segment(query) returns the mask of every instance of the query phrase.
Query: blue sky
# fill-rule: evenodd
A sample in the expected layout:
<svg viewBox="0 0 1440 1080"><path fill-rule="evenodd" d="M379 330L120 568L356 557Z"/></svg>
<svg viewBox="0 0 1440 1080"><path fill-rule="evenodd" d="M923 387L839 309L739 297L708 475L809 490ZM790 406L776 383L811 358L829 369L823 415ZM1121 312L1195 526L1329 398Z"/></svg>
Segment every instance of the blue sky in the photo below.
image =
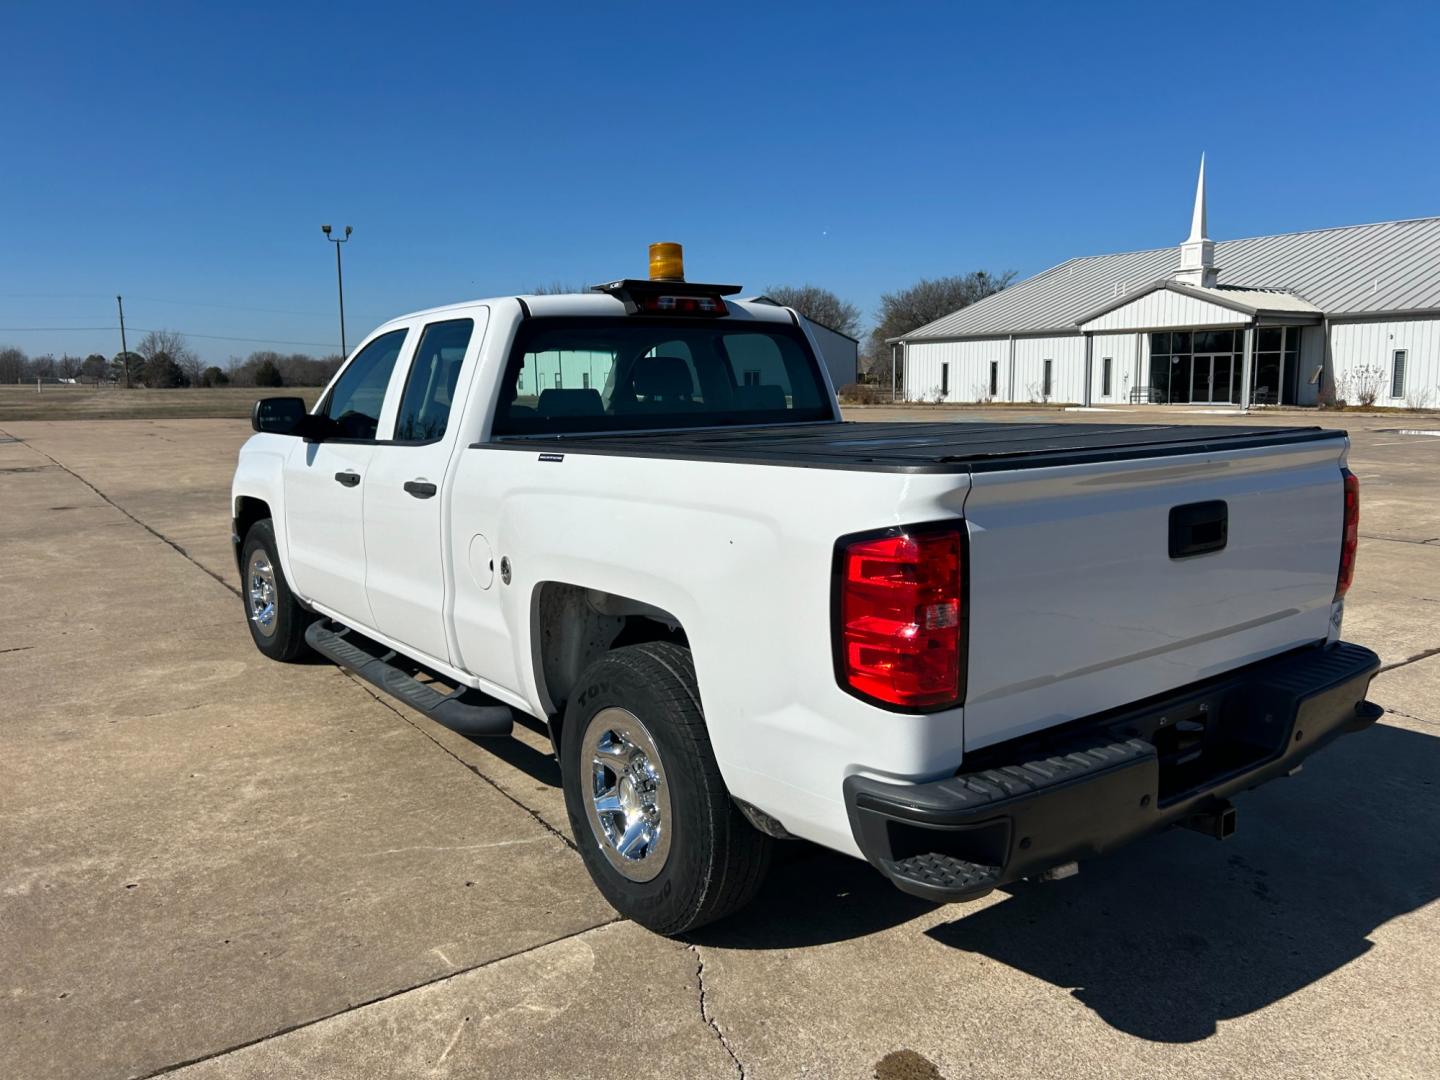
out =
<svg viewBox="0 0 1440 1080"><path fill-rule="evenodd" d="M128 324L184 330L210 361L264 346L322 353L337 342L333 255L319 224L356 227L345 253L350 345L375 323L408 310L558 281L581 284L645 270L645 244L660 239L683 241L692 279L823 284L872 312L880 293L931 276L988 268L1030 274L1071 256L1179 243L1186 232L1198 154L1208 152L1211 232L1216 239L1440 213L1440 83L1432 69L1440 22L1435 6L1203 4L801 4L255 5L8 3L0 11L0 341L36 353L118 351L115 331L23 329L114 326L114 294L125 293Z"/></svg>

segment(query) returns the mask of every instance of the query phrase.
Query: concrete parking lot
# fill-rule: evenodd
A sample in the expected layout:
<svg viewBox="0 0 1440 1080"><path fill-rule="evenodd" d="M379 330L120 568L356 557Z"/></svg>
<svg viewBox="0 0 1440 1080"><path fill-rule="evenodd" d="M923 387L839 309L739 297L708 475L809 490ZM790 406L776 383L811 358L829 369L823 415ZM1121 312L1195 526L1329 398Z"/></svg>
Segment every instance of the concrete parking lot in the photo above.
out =
<svg viewBox="0 0 1440 1080"><path fill-rule="evenodd" d="M1440 565L1440 437L1399 433L1440 422L1289 414L1276 420L1349 427L1362 488L1362 542L1345 635L1378 650L1386 666L1370 695L1389 710L1382 723L1314 758L1301 774L1243 798L1238 835L1222 844L1183 832L1152 837L1057 884L1020 886L967 906L936 908L898 894L864 864L795 843L756 904L738 917L675 943L618 920L591 886L569 839L555 765L536 730L502 744L470 743L328 665L280 666L258 656L243 624L226 507L231 468L249 425L235 419L0 422L0 1078L134 1077L870 1077L1434 1077L1440 1069ZM923 410L922 419L975 415Z"/></svg>

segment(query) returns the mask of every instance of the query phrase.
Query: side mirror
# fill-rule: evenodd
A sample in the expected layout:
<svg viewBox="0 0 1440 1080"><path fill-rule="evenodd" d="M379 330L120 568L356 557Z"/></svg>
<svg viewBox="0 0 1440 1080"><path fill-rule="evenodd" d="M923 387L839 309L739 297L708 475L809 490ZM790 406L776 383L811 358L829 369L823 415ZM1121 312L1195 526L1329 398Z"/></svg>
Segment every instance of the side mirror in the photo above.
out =
<svg viewBox="0 0 1440 1080"><path fill-rule="evenodd" d="M301 433L297 429L308 415L304 399L292 396L280 396L257 400L252 407L251 421L253 430L258 432L289 435Z"/></svg>

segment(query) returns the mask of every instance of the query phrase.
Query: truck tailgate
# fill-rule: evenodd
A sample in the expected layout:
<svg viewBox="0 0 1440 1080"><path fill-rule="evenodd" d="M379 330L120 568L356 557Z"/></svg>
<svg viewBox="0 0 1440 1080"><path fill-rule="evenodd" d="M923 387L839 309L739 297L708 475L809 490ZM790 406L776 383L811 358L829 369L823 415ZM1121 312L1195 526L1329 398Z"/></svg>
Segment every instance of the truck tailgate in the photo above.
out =
<svg viewBox="0 0 1440 1080"><path fill-rule="evenodd" d="M1344 522L1341 466L1348 442L1336 438L1226 452L975 473L965 509L969 532L969 663L964 721L966 749L971 750L1155 695L1328 636ZM1220 518L1224 517L1224 547L1218 547Z"/></svg>

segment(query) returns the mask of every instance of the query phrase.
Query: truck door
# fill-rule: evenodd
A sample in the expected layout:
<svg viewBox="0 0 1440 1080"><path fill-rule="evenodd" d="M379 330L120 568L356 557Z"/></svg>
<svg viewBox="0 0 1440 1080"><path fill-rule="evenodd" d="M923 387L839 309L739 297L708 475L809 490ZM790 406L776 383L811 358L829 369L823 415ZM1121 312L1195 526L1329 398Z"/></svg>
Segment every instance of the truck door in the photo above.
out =
<svg viewBox="0 0 1440 1080"><path fill-rule="evenodd" d="M458 445L461 409L451 407L465 396L484 332L485 311L424 324L403 382L397 379L398 397L392 437L376 447L367 479L364 509L365 586L376 629L391 639L441 661L451 660L446 629L447 582L451 575L445 541L447 499L444 488L451 459Z"/></svg>
<svg viewBox="0 0 1440 1080"><path fill-rule="evenodd" d="M337 435L317 443L297 440L285 466L285 515L291 575L299 593L361 629L374 625L365 590L365 555L362 514L368 474L376 447L375 439L387 388L409 331L400 328L378 336L358 351L332 386L317 413L337 421Z"/></svg>

